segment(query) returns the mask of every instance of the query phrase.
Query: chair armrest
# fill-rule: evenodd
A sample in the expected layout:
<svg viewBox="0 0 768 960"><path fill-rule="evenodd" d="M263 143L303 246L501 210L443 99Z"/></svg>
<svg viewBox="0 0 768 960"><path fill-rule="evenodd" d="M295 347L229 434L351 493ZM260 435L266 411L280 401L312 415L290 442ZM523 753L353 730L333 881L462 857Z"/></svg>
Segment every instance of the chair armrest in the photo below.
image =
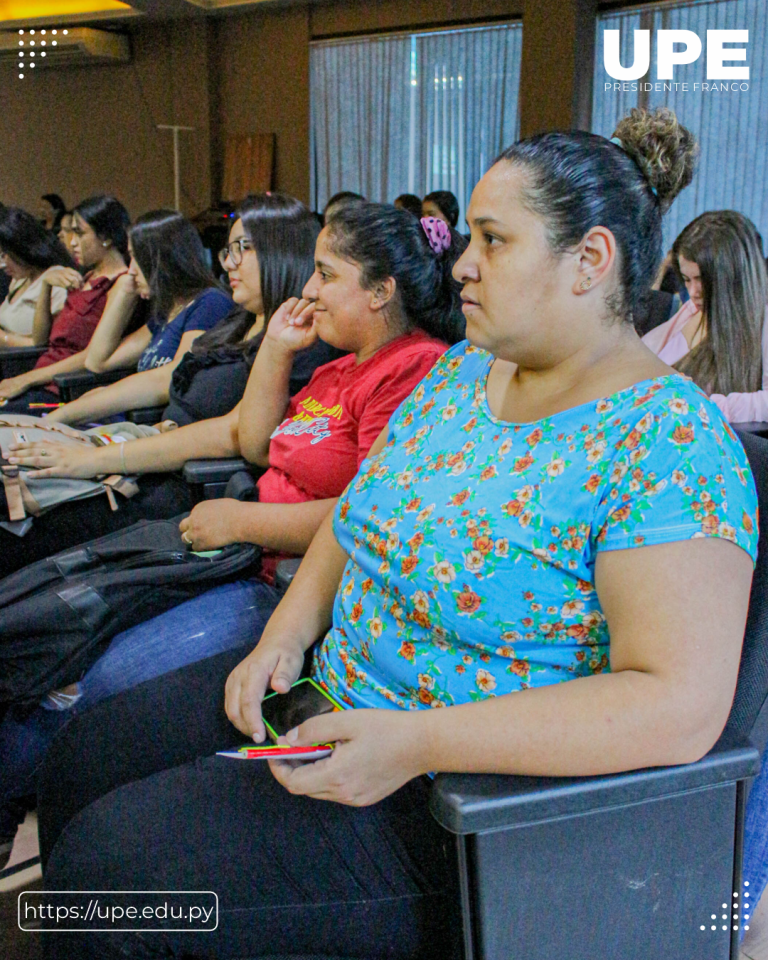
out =
<svg viewBox="0 0 768 960"><path fill-rule="evenodd" d="M133 410L126 413L125 418L127 421L135 424L154 425L162 421L165 407L147 407Z"/></svg>
<svg viewBox="0 0 768 960"><path fill-rule="evenodd" d="M53 379L55 384L59 387L61 398L65 403L71 402L93 388L112 384L135 372L135 367L118 369L97 373L86 370L77 371L56 375Z"/></svg>
<svg viewBox="0 0 768 960"><path fill-rule="evenodd" d="M731 423L731 427L737 431L754 434L761 437L768 438L768 422L762 422L757 421L753 422L735 422Z"/></svg>
<svg viewBox="0 0 768 960"><path fill-rule="evenodd" d="M275 579L275 584L280 590L285 591L289 587L297 572L301 562L301 558L292 558L279 561L276 566Z"/></svg>
<svg viewBox="0 0 768 960"><path fill-rule="evenodd" d="M722 739L706 756L696 763L678 766L652 768L609 775L577 778L534 777L468 774L439 774L435 780L430 801L431 812L441 826L453 833L464 835L581 815L634 804L756 776L760 769L760 752L747 741Z"/></svg>
<svg viewBox="0 0 768 960"><path fill-rule="evenodd" d="M241 458L223 458L221 459L204 459L190 460L185 463L182 473L186 482L193 484L227 483L233 475L241 471L247 471L250 465Z"/></svg>
<svg viewBox="0 0 768 960"><path fill-rule="evenodd" d="M37 361L47 350L48 346L31 346L27 347L12 347L0 349L0 376L4 379L17 376L33 369Z"/></svg>

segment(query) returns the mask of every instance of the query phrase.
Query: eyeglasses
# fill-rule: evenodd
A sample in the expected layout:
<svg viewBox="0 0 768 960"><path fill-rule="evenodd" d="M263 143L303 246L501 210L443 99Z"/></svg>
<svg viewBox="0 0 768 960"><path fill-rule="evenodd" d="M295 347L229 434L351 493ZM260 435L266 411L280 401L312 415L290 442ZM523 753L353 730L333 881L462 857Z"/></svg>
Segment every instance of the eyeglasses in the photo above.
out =
<svg viewBox="0 0 768 960"><path fill-rule="evenodd" d="M246 237L241 237L229 243L219 251L219 261L224 268L228 258L236 268L242 263L244 252L254 249L251 243Z"/></svg>

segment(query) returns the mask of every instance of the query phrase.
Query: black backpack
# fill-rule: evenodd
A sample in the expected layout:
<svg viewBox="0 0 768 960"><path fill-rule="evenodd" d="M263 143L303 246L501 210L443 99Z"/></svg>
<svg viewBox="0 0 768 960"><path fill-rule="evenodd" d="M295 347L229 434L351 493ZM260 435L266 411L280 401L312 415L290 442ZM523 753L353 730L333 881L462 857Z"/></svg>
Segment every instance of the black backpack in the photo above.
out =
<svg viewBox="0 0 768 960"><path fill-rule="evenodd" d="M115 635L219 585L257 572L261 548L252 544L232 544L208 556L194 553L182 542L178 527L179 519L142 522L30 565L0 581L0 707L12 704L32 708L50 691L77 681L95 662Z"/></svg>

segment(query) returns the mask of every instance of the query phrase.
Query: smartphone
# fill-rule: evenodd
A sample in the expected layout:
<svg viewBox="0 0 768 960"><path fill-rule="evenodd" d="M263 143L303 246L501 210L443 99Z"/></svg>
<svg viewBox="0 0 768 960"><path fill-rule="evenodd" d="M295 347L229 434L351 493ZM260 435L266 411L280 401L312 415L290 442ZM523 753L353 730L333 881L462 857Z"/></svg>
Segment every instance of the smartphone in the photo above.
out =
<svg viewBox="0 0 768 960"><path fill-rule="evenodd" d="M268 736L273 742L268 745L249 744L232 751L222 751L218 755L239 759L266 759L275 758L297 760L316 760L329 755L333 749L333 744L320 743L303 746L293 746L277 743L278 738L313 716L343 710L342 706L318 684L309 677L296 682L286 694L271 693L262 701L262 716Z"/></svg>
<svg viewBox="0 0 768 960"><path fill-rule="evenodd" d="M342 706L318 684L309 677L295 682L287 694L271 693L263 699L261 710L263 719L269 738L274 742L311 717L342 710Z"/></svg>

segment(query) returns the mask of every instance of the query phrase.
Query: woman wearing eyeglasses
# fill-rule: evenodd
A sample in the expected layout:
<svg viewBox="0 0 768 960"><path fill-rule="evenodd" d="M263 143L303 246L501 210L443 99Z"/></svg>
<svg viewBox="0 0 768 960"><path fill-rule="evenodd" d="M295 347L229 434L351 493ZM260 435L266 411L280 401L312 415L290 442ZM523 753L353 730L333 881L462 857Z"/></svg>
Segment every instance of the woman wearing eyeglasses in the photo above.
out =
<svg viewBox="0 0 768 960"><path fill-rule="evenodd" d="M221 259L233 280L233 299L240 309L197 338L172 372L168 364L128 378L82 397L49 415L51 419L73 424L138 406L167 403L162 419L163 424L195 425L195 431L175 430L176 438L147 426L144 430L153 435L132 443L125 462L129 469L143 474L136 497L119 501L119 509L113 512L104 498L70 502L51 510L20 539L0 527L0 578L28 564L75 545L125 527L141 519L167 519L191 509L195 502L188 485L174 472L187 458L237 455L236 434L239 405L263 336L264 323L286 299L300 294L314 267L313 254L319 227L312 213L296 199L278 194L260 194L243 201ZM103 457L119 453L119 446L67 450L51 443L45 450L44 464L59 469L59 476L95 476L101 474ZM307 384L316 368L340 356L340 351L320 341L295 356L288 380L291 397ZM135 385L150 379L152 394L139 395ZM133 454L146 456L142 466ZM159 396L165 378L165 396Z"/></svg>
<svg viewBox="0 0 768 960"><path fill-rule="evenodd" d="M259 543L263 551L259 576L219 587L115 636L109 648L77 684L54 695L69 697L69 709L52 714L52 696L22 720L9 715L0 724L0 849L12 840L21 812L17 799L33 791L37 767L54 731L74 715L105 698L184 665L237 648L247 652L281 597L272 580L280 556L303 554L390 417L464 329L458 287L450 272L467 241L442 223L422 220L392 206L362 202L339 209L317 239L314 271L302 290L304 299L291 298L273 313L254 364L242 404L227 418L196 424L155 437L98 450L89 468L107 474L117 469L123 451L130 471L149 470L161 452L167 469L181 466L193 448L208 457L241 453L266 469L259 481L259 502L245 503L230 499L201 502L181 524L182 540L198 552L237 542ZM322 339L348 353L316 370L307 387L290 398L290 375L297 355ZM228 258L225 264L237 292L252 283L257 276L254 252L246 249L238 266ZM22 463L46 466L48 458L40 458L41 444L15 448ZM240 221L233 226L232 242L242 235Z"/></svg>
<svg viewBox="0 0 768 960"><path fill-rule="evenodd" d="M234 309L232 300L219 286L206 262L204 249L196 228L176 211L157 210L143 215L130 230L129 240L130 264L128 272L116 280L116 297L102 317L87 348L85 367L95 373L130 367L137 363L139 372L105 388L95 389L49 415L52 420L67 423L91 421L141 407L159 407L167 405L173 372L199 336L215 326ZM125 337L140 298L150 303L147 323Z"/></svg>

